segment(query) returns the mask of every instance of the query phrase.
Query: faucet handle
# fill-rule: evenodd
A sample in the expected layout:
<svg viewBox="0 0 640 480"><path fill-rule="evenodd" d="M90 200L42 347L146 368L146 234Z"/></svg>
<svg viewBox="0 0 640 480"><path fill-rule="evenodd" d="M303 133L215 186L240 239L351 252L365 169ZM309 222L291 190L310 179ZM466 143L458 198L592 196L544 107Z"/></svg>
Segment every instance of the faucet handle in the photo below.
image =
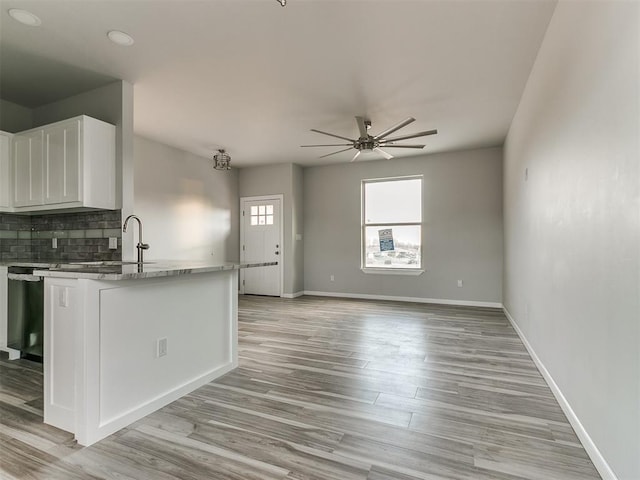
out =
<svg viewBox="0 0 640 480"><path fill-rule="evenodd" d="M150 248L150 245L148 244L142 243L138 243L137 248L144 250L146 250Z"/></svg>

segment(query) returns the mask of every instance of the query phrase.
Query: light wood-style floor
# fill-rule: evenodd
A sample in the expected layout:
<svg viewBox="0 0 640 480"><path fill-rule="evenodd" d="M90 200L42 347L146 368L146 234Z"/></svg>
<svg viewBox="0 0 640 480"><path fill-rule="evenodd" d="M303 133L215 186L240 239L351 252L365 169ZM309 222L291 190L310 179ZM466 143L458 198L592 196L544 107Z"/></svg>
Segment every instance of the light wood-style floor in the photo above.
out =
<svg viewBox="0 0 640 480"><path fill-rule="evenodd" d="M42 424L42 368L28 361L0 361L0 479L222 480L329 479L341 480L488 479L600 479L558 405L508 321L499 310L417 304L303 297L294 300L248 296L240 298L240 368L90 447L77 447L70 434Z"/></svg>

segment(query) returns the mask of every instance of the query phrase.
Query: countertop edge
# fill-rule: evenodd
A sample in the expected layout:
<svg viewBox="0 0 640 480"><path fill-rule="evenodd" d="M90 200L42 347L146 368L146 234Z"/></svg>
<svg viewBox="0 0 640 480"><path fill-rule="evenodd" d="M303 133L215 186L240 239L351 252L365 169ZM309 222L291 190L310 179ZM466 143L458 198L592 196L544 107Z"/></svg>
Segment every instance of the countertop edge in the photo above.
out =
<svg viewBox="0 0 640 480"><path fill-rule="evenodd" d="M277 262L258 262L230 263L207 265L194 265L184 261L183 264L169 265L155 264L141 267L147 271L136 271L138 265L124 265L122 273L106 272L100 272L100 267L94 267L90 269L93 271L81 271L89 268L85 268L71 265L64 265L48 270L41 270L35 269L32 275L49 278L85 279L94 280L117 281L176 276L236 270L247 268L252 268L277 265ZM125 271L128 269L132 271Z"/></svg>

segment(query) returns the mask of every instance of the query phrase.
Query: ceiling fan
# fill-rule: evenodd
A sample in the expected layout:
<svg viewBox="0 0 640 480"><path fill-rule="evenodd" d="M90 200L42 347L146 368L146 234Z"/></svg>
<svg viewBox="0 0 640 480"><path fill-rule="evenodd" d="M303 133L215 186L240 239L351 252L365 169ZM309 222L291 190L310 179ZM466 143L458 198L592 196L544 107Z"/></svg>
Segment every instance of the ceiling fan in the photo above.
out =
<svg viewBox="0 0 640 480"><path fill-rule="evenodd" d="M347 146L348 148L343 149L318 157L322 158L343 152L353 148L358 150L351 162L355 161L362 152L375 152L381 155L386 159L390 159L394 156L380 148L402 148L421 149L426 146L423 144L399 145L394 142L408 139L430 135L437 134L437 130L430 130L396 137L388 138L389 135L406 126L415 121L415 118L410 117L394 126L384 131L377 135L373 136L368 133L368 129L371 128L371 121L359 116L355 116L360 135L359 139L353 139L315 129L311 129L311 131L341 139L348 141L350 143L333 144L303 145L300 147Z"/></svg>

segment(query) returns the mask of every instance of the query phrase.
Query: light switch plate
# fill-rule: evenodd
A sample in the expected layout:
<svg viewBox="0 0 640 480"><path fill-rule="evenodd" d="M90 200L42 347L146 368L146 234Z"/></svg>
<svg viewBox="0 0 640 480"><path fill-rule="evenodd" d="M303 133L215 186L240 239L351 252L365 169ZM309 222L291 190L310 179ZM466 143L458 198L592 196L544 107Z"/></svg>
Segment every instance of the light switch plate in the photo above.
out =
<svg viewBox="0 0 640 480"><path fill-rule="evenodd" d="M157 340L157 350L156 354L157 358L168 355L167 354L167 338L165 337L166 338L161 338Z"/></svg>
<svg viewBox="0 0 640 480"><path fill-rule="evenodd" d="M53 249L57 249L58 247L58 239L55 237L53 237L52 240L52 247Z"/></svg>
<svg viewBox="0 0 640 480"><path fill-rule="evenodd" d="M109 249L117 249L117 237L109 237Z"/></svg>

